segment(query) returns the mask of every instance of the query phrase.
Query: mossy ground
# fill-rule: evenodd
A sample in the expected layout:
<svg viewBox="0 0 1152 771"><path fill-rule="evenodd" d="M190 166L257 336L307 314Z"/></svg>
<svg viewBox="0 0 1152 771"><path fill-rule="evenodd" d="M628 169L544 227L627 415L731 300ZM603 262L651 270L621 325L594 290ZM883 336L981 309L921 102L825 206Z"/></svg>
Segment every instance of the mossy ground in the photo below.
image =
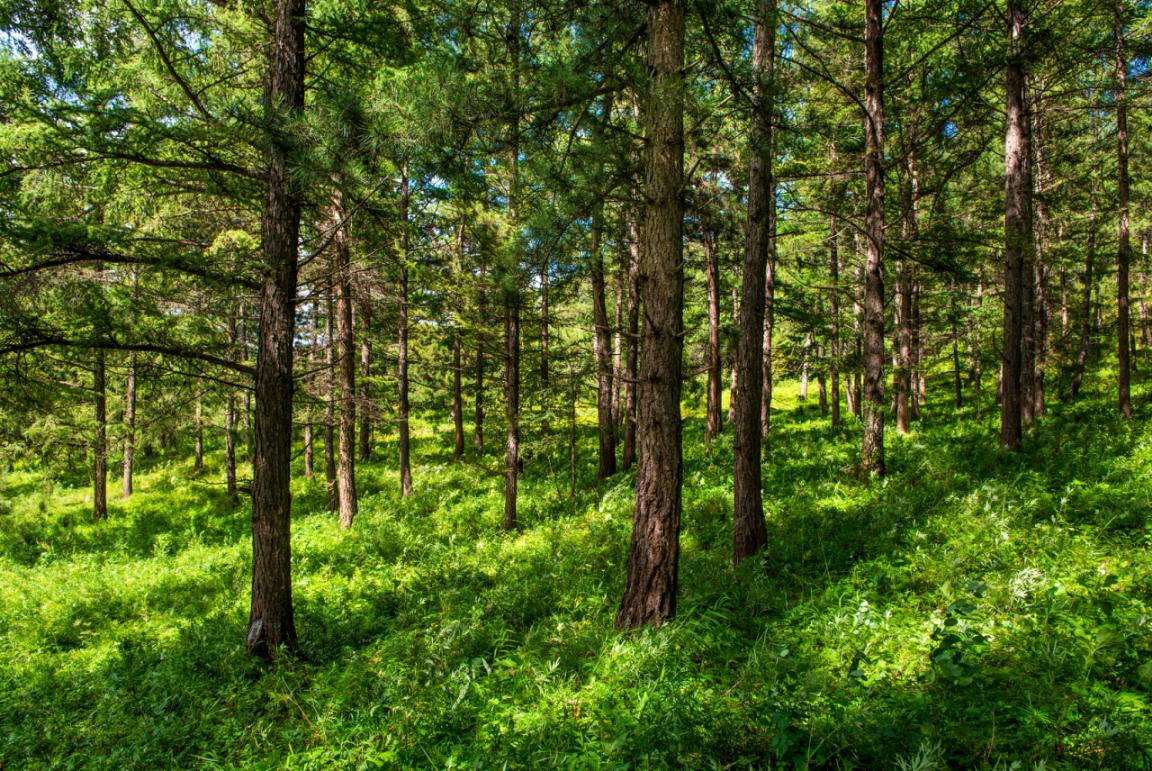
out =
<svg viewBox="0 0 1152 771"><path fill-rule="evenodd" d="M569 500L564 436L535 448L523 479L519 532L500 532L501 486L495 455L452 464L447 425L418 425L414 497L400 499L392 436L384 436L359 471L362 510L353 530L343 533L325 509L323 482L298 480L294 493L293 580L302 650L270 667L244 655L250 548L247 506L231 507L218 484L220 456L198 477L184 458L155 459L142 470L133 499L114 503L108 522L90 522L86 488L56 485L31 469L12 470L0 483L0 768L332 767L843 767L1131 768L1152 766L1152 562L1148 524L1152 500L1152 432L1145 407L1131 423L1118 420L1103 384L1076 405L1054 404L1017 456L996 451L997 415L932 402L910 437L887 436L890 477L871 481L853 476L859 427L851 417L837 431L788 384L781 389L764 483L771 544L762 561L730 566L731 452L728 435L706 450L698 417L687 421L679 617L665 627L622 634L613 630L630 530L631 480L627 474L596 486L593 415L582 416L578 495Z"/></svg>

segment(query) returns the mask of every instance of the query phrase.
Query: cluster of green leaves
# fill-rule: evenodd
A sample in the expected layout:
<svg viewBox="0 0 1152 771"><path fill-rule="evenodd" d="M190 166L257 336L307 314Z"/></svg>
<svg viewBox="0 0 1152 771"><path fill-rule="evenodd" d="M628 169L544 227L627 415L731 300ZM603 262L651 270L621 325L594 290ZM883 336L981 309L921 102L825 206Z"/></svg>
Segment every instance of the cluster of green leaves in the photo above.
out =
<svg viewBox="0 0 1152 771"><path fill-rule="evenodd" d="M832 429L791 383L774 426L764 489L771 537L768 553L733 572L729 560L731 448L722 440L707 451L698 419L687 422L681 614L665 627L621 635L611 628L629 533L631 486L626 475L596 488L591 415L581 414L579 495L569 500L560 443L546 443L525 469L519 532L497 531L501 497L494 456L450 463L449 425L418 421L413 442L420 484L413 498L401 499L393 468L378 462L361 466L361 514L355 530L343 532L326 512L322 481L296 482L293 560L301 654L270 667L243 654L249 543L245 506L232 509L218 486L188 480L187 448L148 463L132 499L114 505L110 521L90 524L83 487L51 486L35 468L7 472L0 486L0 763L17 767L287 766L295 768L419 766L736 766L963 767L1131 767L1152 762L1152 638L1148 628L1152 597L1146 501L1152 500L1152 427L1142 419L1124 424L1098 399L1054 408L1017 457L990 450L994 415L935 403L911 436L891 443L889 478L862 482L844 470L854 459L843 429Z"/></svg>

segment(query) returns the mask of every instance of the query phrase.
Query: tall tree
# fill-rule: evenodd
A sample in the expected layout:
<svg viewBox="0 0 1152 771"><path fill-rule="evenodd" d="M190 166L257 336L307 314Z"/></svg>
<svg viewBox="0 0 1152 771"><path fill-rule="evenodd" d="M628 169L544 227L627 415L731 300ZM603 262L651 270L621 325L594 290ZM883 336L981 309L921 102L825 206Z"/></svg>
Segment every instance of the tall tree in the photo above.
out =
<svg viewBox="0 0 1152 771"><path fill-rule="evenodd" d="M766 282L773 236L771 214L774 187L772 169L773 158L774 70L776 25L776 0L761 0L758 6L754 34L752 58L755 77L754 88L755 110L749 147L748 207L739 316L739 334L734 372L735 387L734 442L734 478L733 559L737 564L762 549L768 543L763 510L761 473L762 403L764 388Z"/></svg>
<svg viewBox="0 0 1152 771"><path fill-rule="evenodd" d="M883 4L882 0L865 0L865 110L866 252L864 298L864 385L863 404L864 432L862 452L863 469L881 475L885 474L883 373L884 343L884 288L883 279L884 237L884 75L883 64L884 42Z"/></svg>
<svg viewBox="0 0 1152 771"><path fill-rule="evenodd" d="M683 338L683 265L682 261L684 124L684 3L680 0L658 0L648 8L648 91L644 109L646 149L646 196L644 240L639 282L643 314L637 397L638 460L636 482L636 498L625 588L616 617L616 626L621 629L661 623L675 615L678 576L679 540L681 510L682 434L680 405Z"/></svg>

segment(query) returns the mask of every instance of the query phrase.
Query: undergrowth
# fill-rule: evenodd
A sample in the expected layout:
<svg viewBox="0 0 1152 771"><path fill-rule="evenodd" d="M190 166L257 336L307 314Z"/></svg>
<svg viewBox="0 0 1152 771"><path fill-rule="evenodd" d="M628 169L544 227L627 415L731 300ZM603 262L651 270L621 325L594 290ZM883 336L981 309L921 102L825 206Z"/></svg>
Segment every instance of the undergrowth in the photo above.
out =
<svg viewBox="0 0 1152 771"><path fill-rule="evenodd" d="M1147 525L1152 496L1152 432L1144 414L1124 423L1103 397L1051 408L1016 456L995 450L996 415L932 403L909 437L888 436L890 476L881 480L855 477L859 426L851 417L838 429L785 385L764 470L770 549L736 571L730 566L731 450L727 438L706 449L697 415L686 423L680 614L663 628L621 634L613 630L630 533L631 479L626 473L596 486L592 416L581 423L578 495L568 499L564 439L540 445L524 471L519 532L500 532L501 488L494 455L451 463L447 425L422 424L416 434L415 495L400 498L392 437L383 437L360 472L361 510L353 530L343 533L326 510L323 481L298 478L294 492L293 572L300 652L268 666L243 654L250 553L247 507L232 507L217 484L220 456L210 456L210 473L191 481L190 462L160 458L140 475L137 495L114 504L108 522L90 522L86 489L62 487L34 469L12 469L0 484L0 768L293 767L552 767L1127 768L1152 766L1152 572Z"/></svg>

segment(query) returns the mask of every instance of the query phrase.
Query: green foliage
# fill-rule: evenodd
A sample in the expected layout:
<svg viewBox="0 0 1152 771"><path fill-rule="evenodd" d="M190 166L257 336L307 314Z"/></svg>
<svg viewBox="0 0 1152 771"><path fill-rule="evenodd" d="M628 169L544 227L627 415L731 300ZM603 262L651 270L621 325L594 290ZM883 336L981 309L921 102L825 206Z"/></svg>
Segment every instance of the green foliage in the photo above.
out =
<svg viewBox="0 0 1152 771"><path fill-rule="evenodd" d="M520 532L499 532L500 485L494 457L471 456L461 465L447 462L448 425L416 423L416 495L402 500L393 467L380 462L361 466L361 513L354 529L343 533L325 511L322 481L297 482L293 553L297 615L304 650L267 668L242 653L250 551L246 507L231 508L218 485L189 480L191 465L161 455L142 471L134 498L115 503L108 522L90 523L85 489L50 485L34 469L5 473L0 512L0 763L7 767L493 767L756 766L1060 768L1142 766L1152 761L1152 640L1148 623L1152 583L1145 524L1152 471L1152 432L1144 421L1122 424L1098 401L1055 407L1018 458L990 450L991 422L937 403L913 434L891 444L891 477L861 482L850 475L852 426L834 430L785 383L766 468L765 492L771 535L769 553L733 572L729 560L731 446L721 440L708 452L695 417L687 425L681 612L665 627L620 635L612 629L630 527L631 483L625 474L595 488L590 416L582 415L578 497L567 499L566 464L544 441L523 479ZM208 455L208 480L219 471L220 451ZM393 457L390 436L375 456Z"/></svg>

